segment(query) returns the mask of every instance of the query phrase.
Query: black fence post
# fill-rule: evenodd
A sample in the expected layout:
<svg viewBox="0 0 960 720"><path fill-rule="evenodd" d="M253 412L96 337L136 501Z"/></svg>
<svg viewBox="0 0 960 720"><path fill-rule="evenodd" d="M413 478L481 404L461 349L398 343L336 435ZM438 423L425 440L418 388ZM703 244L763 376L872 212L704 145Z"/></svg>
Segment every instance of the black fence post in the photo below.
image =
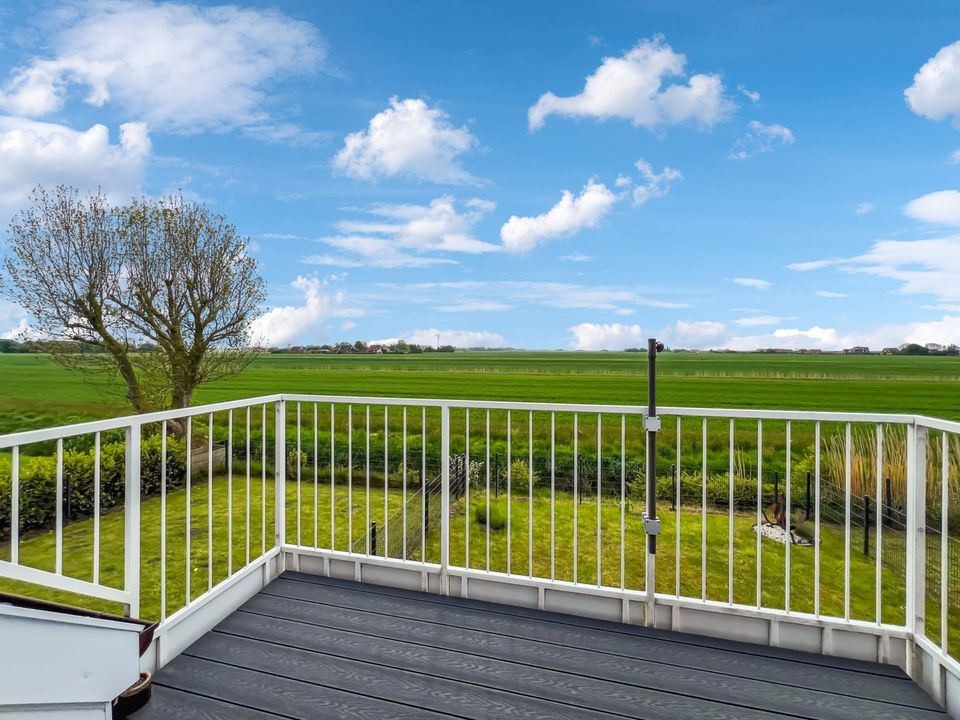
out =
<svg viewBox="0 0 960 720"><path fill-rule="evenodd" d="M888 476L885 480L885 505L883 509L884 521L885 524L888 528L891 524L892 512L891 514L892 507L892 487L891 480Z"/></svg>
<svg viewBox="0 0 960 720"><path fill-rule="evenodd" d="M870 554L869 549L870 519L870 505L871 499L869 495L865 495L863 498L863 511L864 533L864 556L868 558Z"/></svg>
<svg viewBox="0 0 960 720"><path fill-rule="evenodd" d="M805 521L810 519L811 482L812 474L808 471L806 474L805 506Z"/></svg>
<svg viewBox="0 0 960 720"><path fill-rule="evenodd" d="M378 538L377 531L377 525L376 521L372 521L370 528L370 555L377 555L377 542Z"/></svg>
<svg viewBox="0 0 960 720"><path fill-rule="evenodd" d="M678 486L676 470L676 465L671 465L671 475L673 479L673 485L674 491L671 496L671 510L676 511L677 507L677 498Z"/></svg>
<svg viewBox="0 0 960 720"><path fill-rule="evenodd" d="M423 490L424 496L423 495L424 503L424 515L423 522L425 533L429 533L429 507L430 501L429 502L430 495L425 486Z"/></svg>

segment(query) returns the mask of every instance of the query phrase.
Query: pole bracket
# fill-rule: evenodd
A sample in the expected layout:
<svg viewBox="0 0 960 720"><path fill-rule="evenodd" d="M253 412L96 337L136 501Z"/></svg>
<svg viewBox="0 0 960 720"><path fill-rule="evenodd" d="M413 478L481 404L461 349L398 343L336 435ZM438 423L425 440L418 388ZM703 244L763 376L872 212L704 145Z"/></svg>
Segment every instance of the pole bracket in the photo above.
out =
<svg viewBox="0 0 960 720"><path fill-rule="evenodd" d="M662 425L661 418L658 416L645 416L644 421L644 427L647 432L660 432Z"/></svg>
<svg viewBox="0 0 960 720"><path fill-rule="evenodd" d="M659 518L653 517L655 518L648 517L645 511L642 515L642 522L645 534L649 535L658 536L661 531L661 522Z"/></svg>

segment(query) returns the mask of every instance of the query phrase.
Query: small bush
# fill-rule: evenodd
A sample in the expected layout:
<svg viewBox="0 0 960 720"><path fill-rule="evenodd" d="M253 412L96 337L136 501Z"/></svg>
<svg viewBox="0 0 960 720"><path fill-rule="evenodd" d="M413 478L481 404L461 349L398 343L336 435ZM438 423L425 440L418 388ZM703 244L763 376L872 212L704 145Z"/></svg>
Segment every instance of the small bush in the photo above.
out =
<svg viewBox="0 0 960 720"><path fill-rule="evenodd" d="M507 523L506 509L504 504L499 502L493 503L493 501L490 505L489 527L493 530L501 530L505 528ZM474 521L481 525L487 525L487 520L486 503L477 503L473 509L473 513Z"/></svg>

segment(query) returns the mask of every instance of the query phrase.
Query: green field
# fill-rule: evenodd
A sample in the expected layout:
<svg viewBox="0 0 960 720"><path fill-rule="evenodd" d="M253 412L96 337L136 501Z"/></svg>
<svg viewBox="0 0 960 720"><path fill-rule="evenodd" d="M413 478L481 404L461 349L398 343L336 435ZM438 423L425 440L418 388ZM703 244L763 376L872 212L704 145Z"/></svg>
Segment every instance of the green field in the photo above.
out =
<svg viewBox="0 0 960 720"><path fill-rule="evenodd" d="M392 356L263 355L241 375L199 389L195 399L198 404L281 392L356 395L465 398L552 402L644 403L646 394L645 355L630 353L519 352L465 353ZM659 399L660 405L920 413L960 420L960 357L725 354L664 354L659 357ZM128 413L119 386L109 389L89 384L40 355L0 355L0 433Z"/></svg>

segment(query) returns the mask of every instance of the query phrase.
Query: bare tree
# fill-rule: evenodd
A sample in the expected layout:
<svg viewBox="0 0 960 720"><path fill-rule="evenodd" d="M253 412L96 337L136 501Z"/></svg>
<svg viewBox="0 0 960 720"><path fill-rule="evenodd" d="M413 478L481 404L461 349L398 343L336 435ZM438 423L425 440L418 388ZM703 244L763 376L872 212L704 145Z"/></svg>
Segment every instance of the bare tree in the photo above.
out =
<svg viewBox="0 0 960 720"><path fill-rule="evenodd" d="M61 186L49 191L39 187L33 191L31 206L16 216L10 225L4 277L0 282L6 295L34 316L34 330L57 362L96 377L119 375L125 386L125 396L138 413L154 409L189 407L196 386L240 372L255 358L247 332L264 299L264 286L255 261L247 252L248 240L238 236L234 226L202 205L185 201L181 196L136 200L125 206L113 207L101 193L84 197L75 189ZM102 352L83 352L92 346Z"/></svg>

